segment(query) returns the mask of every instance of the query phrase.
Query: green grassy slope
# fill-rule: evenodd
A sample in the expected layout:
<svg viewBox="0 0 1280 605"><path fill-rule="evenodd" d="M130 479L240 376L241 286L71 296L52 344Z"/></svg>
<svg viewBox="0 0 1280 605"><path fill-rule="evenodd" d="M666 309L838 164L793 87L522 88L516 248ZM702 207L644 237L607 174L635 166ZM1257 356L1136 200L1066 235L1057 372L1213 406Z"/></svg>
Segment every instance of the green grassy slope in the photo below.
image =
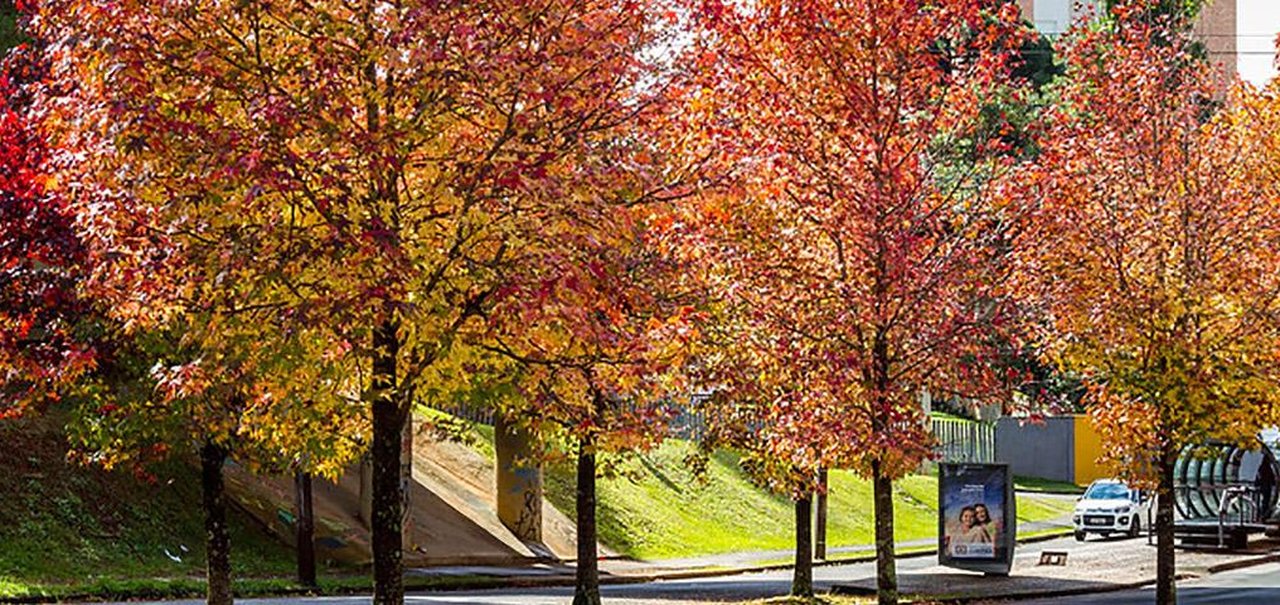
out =
<svg viewBox="0 0 1280 605"><path fill-rule="evenodd" d="M1051 493L1075 495L1083 494L1085 487L1077 485L1073 483L1030 477L1021 477L1015 476L1014 480L1016 488L1022 491L1044 493Z"/></svg>
<svg viewBox="0 0 1280 605"><path fill-rule="evenodd" d="M156 484L139 480L129 473L85 468L66 463L66 447L54 417L0 421L0 467L6 476L0 483L0 598L65 591L69 584L91 586L102 580L203 577L203 524L199 503L199 479L196 470L177 461L155 470ZM289 576L294 564L290 548L276 541L233 507L231 516L233 570L237 576ZM166 551L182 560L171 560Z"/></svg>
<svg viewBox="0 0 1280 605"><path fill-rule="evenodd" d="M203 575L203 533L196 471L179 461L156 470L157 483L141 482L130 474L74 466L66 463L66 448L55 416L0 422L0 468L6 474L0 484L0 599L43 594L69 594L79 590L113 595L105 586L159 586L159 578L177 579L193 587ZM792 504L784 498L771 495L749 483L731 452L713 457L702 481L683 463L692 446L673 440L655 451L622 463L622 476L600 480L600 515L601 541L625 555L654 559L739 551L786 550L792 546ZM829 545L868 545L872 539L871 492L869 483L840 470L831 474ZM288 578L293 570L292 553L237 510L232 510L233 563L237 577ZM897 483L897 535L900 540L931 538L935 532L936 479L913 475ZM571 463L552 464L547 473L547 497L561 510L572 514L574 487ZM1032 497L1019 500L1019 518L1029 520L1057 517L1069 510L1071 502ZM492 456L492 430L478 426L476 447Z"/></svg>
<svg viewBox="0 0 1280 605"><path fill-rule="evenodd" d="M672 440L654 452L622 464L623 476L599 481L599 524L602 542L622 554L647 559L673 558L739 551L782 550L793 547L793 507L787 499L771 495L752 485L739 468L734 455L723 453L713 459L702 484L682 462L692 446ZM828 546L867 545L873 542L871 483L842 470L830 473ZM895 510L897 540L931 538L936 535L937 482L932 476L910 476L896 483L897 498ZM574 473L570 463L550 466L546 479L547 498L558 508L571 515L574 508ZM1056 518L1070 511L1071 502L1033 497L1019 499L1019 520L1026 521Z"/></svg>

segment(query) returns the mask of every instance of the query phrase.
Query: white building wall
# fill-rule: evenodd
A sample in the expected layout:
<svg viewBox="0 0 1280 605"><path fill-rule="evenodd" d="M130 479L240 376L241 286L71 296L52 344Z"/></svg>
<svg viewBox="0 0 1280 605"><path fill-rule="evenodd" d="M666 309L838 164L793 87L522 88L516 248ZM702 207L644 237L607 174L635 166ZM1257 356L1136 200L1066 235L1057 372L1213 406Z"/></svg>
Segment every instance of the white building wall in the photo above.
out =
<svg viewBox="0 0 1280 605"><path fill-rule="evenodd" d="M1034 14L1034 20L1036 28L1043 33L1050 35L1056 35L1061 33L1069 27L1070 11L1070 0L1039 0L1035 3Z"/></svg>
<svg viewBox="0 0 1280 605"><path fill-rule="evenodd" d="M1212 62L1222 67L1224 74L1237 73L1245 80L1261 86L1279 74L1276 65L1276 39L1280 31L1280 0L1208 0L1195 33L1205 41ZM1077 20L1096 14L1096 0L1019 0L1025 13L1041 32L1051 35L1061 35Z"/></svg>
<svg viewBox="0 0 1280 605"><path fill-rule="evenodd" d="M1085 18L1094 14L1094 0L1034 0L1033 19L1038 30L1049 35L1057 35L1067 31L1077 19Z"/></svg>
<svg viewBox="0 0 1280 605"><path fill-rule="evenodd" d="M1278 74L1275 66L1276 38L1280 30L1280 0L1234 0L1237 4L1236 18L1237 52L1235 64L1240 76L1244 79L1258 85L1264 84ZM1233 0L1215 0L1220 3Z"/></svg>

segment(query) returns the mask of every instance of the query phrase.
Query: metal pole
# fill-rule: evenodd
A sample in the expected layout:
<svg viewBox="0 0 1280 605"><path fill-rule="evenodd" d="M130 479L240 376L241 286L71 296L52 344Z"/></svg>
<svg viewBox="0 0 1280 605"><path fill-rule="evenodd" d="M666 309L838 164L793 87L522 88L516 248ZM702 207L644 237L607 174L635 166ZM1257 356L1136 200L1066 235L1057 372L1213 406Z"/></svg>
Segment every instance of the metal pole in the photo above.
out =
<svg viewBox="0 0 1280 605"><path fill-rule="evenodd" d="M828 471L825 467L818 470L818 479L820 487L817 496L815 522L815 541L814 545L815 559L820 560L825 560L827 555L827 526L828 504Z"/></svg>

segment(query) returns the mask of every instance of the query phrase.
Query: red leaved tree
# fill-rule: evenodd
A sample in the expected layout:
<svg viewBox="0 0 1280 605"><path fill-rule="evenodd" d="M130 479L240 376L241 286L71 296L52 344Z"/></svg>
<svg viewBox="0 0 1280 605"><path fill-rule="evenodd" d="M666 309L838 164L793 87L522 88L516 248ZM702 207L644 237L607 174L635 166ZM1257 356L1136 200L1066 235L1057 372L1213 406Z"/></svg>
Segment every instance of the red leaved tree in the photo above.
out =
<svg viewBox="0 0 1280 605"><path fill-rule="evenodd" d="M688 388L680 375L694 333L691 325L694 296L683 290L678 264L652 246L648 209L596 207L579 209L575 233L563 233L554 246L536 252L539 263L534 270L517 278L499 295L489 347L520 363L517 379L522 394L516 415L527 420L546 443L564 442L577 463L577 581L574 604L600 603L597 562L596 497L597 457L606 452L629 454L646 451L666 437L671 413L687 398Z"/></svg>
<svg viewBox="0 0 1280 605"><path fill-rule="evenodd" d="M1036 228L1019 249L1031 253L1027 273L1048 314L1045 337L1052 360L1082 375L1092 388L1091 414L1119 475L1157 486L1157 602L1175 603L1173 531L1175 462L1182 448L1219 440L1251 446L1261 429L1276 424L1274 359L1280 343L1280 282L1274 269L1280 260L1280 211L1273 157L1265 143L1276 132L1268 101L1243 88L1229 93L1216 86L1212 68L1198 57L1189 33L1174 20L1148 15L1142 2L1117 3L1106 27L1077 29L1065 44L1067 72L1055 106L1047 114L1040 164L1025 176L1039 205Z"/></svg>
<svg viewBox="0 0 1280 605"><path fill-rule="evenodd" d="M631 113L619 100L633 95L638 50L648 46L651 3L562 0L416 3L263 1L228 4L65 1L51 2L41 15L42 34L56 44L55 75L72 94L55 106L69 163L84 167L81 186L96 193L80 218L114 255L99 284L119 301L117 312L145 318L198 308L199 319L183 326L189 337L237 355L202 360L249 359L255 382L306 370L324 378L312 382L372 416L374 601L393 604L403 601L403 433L414 405L426 404L456 369L460 343L483 331L482 317L520 260L525 215L538 212L541 198L528 195L556 160L579 152L583 135L616 122ZM259 353L283 336L292 344L275 357Z"/></svg>
<svg viewBox="0 0 1280 605"><path fill-rule="evenodd" d="M776 0L747 4L712 1L698 4L705 87L691 108L721 161L722 186L703 197L695 248L712 262L726 310L732 317L725 358L748 361L757 387L741 396L760 407L761 436L778 440L774 450L807 477L822 464L847 464L874 481L879 602L896 602L891 484L929 455L932 441L919 400L921 391L978 398L1000 396L1009 382L992 370L994 336L1010 322L1010 299L1003 290L1009 268L1005 239L1017 216L993 182L1011 159L997 152L1004 143L982 128L983 95L1005 87L1020 30L1016 5L956 0L913 2ZM840 436L853 452L830 451L828 431ZM797 571L796 593L813 590Z"/></svg>
<svg viewBox="0 0 1280 605"><path fill-rule="evenodd" d="M679 156L663 148L667 102L679 88L654 65L641 71L652 79L633 82L634 96L620 100L618 118L583 135L579 152L549 166L546 178L525 193L541 199L538 211L525 216L527 238L518 251L524 260L496 296L483 346L516 362L521 398L509 413L528 422L547 444L564 443L577 463L577 581L574 604L600 603L597 557L596 502L597 458L602 453L636 453L656 446L667 434L669 417L690 392L682 372L696 333L692 326L701 298L669 238L672 207L682 199L683 170L674 162Z"/></svg>
<svg viewBox="0 0 1280 605"><path fill-rule="evenodd" d="M26 43L0 58L0 399L0 418L20 414L32 405L47 402L76 377L93 366L93 349L76 337L76 324L86 307L76 293L76 277L85 259L63 198L50 191L49 154L39 116L32 106L32 87L39 85L46 72L38 48Z"/></svg>
<svg viewBox="0 0 1280 605"><path fill-rule="evenodd" d="M202 507L205 514L208 602L231 602L231 551L223 466L233 456L250 468L277 468L304 459L318 472L333 474L358 452L359 416L351 413L358 389L336 364L307 364L327 353L324 337L298 318L299 308L274 277L298 266L297 232L270 228L283 221L274 208L257 203L241 172L216 170L216 159L244 151L235 135L242 123L211 118L232 101L214 97L193 101L190 79L152 80L152 67L181 63L174 55L148 53L149 35L184 23L164 20L168 14L134 6L52 2L40 7L34 31L46 49L50 76L40 82L37 107L52 141L49 165L83 248L86 270L77 275L77 292L102 313L93 324L101 340L96 371L80 378L68 431L86 461L107 466L140 465L171 453L197 454L201 468ZM176 43L165 52L181 51Z"/></svg>

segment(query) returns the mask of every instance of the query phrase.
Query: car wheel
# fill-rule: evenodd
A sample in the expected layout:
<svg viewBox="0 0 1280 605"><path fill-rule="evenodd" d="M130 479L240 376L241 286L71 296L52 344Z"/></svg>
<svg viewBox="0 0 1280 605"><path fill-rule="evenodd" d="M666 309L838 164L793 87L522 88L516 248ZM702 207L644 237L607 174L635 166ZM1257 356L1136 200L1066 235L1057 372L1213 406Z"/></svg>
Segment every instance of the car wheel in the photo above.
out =
<svg viewBox="0 0 1280 605"><path fill-rule="evenodd" d="M1140 536L1141 532L1140 518L1136 515L1131 520L1129 533L1129 537L1135 538Z"/></svg>
<svg viewBox="0 0 1280 605"><path fill-rule="evenodd" d="M1085 541L1086 537L1086 533L1082 531L1075 531L1074 536L1076 541L1081 542Z"/></svg>

